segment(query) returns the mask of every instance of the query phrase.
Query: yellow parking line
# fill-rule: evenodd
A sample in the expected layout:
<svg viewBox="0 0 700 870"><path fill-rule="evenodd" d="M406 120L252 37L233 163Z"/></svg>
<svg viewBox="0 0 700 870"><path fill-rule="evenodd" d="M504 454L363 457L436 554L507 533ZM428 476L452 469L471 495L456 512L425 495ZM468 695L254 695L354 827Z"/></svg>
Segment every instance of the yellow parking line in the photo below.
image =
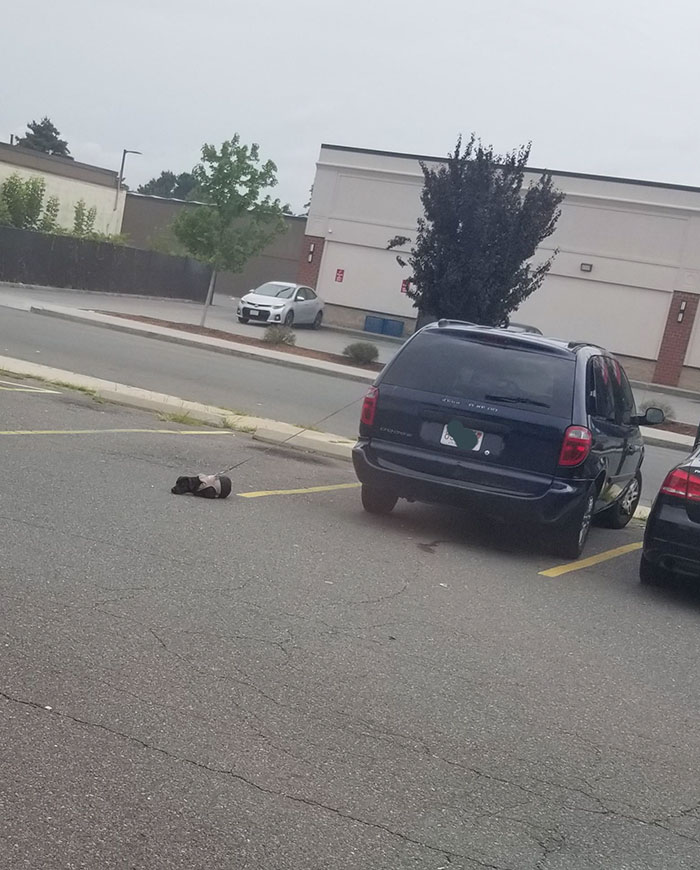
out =
<svg viewBox="0 0 700 870"><path fill-rule="evenodd" d="M634 551L641 549L643 545L641 541L612 549L578 561L562 565L546 570L539 572L539 576L553 577L557 577L564 574L586 568Z"/></svg>
<svg viewBox="0 0 700 870"><path fill-rule="evenodd" d="M244 498L256 498L268 496L303 494L355 488L359 487L360 483L349 483L347 484L342 484L283 490L262 491L238 493L237 495Z"/></svg>
<svg viewBox="0 0 700 870"><path fill-rule="evenodd" d="M62 430L0 430L0 436L23 436L46 435L80 435L130 433L165 434L174 435L223 435L234 437L232 431L211 429L205 430L184 430L162 429L130 428L86 429Z"/></svg>

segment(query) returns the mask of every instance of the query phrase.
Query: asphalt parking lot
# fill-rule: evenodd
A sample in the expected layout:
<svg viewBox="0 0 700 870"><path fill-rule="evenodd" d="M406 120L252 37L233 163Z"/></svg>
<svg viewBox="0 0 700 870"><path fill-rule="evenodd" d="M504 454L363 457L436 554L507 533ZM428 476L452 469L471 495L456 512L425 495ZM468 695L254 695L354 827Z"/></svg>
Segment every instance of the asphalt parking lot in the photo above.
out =
<svg viewBox="0 0 700 870"><path fill-rule="evenodd" d="M0 567L0 867L17 868L373 868L534 868L694 868L700 866L700 814L697 639L700 598L694 590L648 591L637 583L639 523L619 532L594 529L583 566L562 565L517 529L491 527L460 513L407 504L385 519L363 514L349 464L259 445L248 438L93 402L88 395L0 378L0 456L2 460ZM181 473L213 472L241 460L228 501L171 496L169 489Z"/></svg>

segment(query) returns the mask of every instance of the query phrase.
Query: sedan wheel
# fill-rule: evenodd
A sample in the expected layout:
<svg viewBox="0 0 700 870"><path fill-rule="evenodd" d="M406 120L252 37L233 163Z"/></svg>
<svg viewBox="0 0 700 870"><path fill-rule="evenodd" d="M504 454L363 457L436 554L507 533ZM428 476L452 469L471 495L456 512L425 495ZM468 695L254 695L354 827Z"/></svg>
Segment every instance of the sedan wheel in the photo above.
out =
<svg viewBox="0 0 700 870"><path fill-rule="evenodd" d="M319 311L316 316L313 322L313 328L318 329L321 327L323 318L323 312Z"/></svg>
<svg viewBox="0 0 700 870"><path fill-rule="evenodd" d="M291 310L289 310L286 315L284 319L284 325L288 327L292 326L294 322L294 312Z"/></svg>

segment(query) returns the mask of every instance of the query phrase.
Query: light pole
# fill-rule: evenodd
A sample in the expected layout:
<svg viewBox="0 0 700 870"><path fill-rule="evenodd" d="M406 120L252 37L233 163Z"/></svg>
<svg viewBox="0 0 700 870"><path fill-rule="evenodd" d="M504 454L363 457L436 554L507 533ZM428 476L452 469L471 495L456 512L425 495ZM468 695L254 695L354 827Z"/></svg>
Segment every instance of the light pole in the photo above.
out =
<svg viewBox="0 0 700 870"><path fill-rule="evenodd" d="M134 154L141 155L142 152L130 149L123 149L120 168L116 186L115 200L113 210L117 210L119 194L124 177L124 169L126 157L127 154Z"/></svg>

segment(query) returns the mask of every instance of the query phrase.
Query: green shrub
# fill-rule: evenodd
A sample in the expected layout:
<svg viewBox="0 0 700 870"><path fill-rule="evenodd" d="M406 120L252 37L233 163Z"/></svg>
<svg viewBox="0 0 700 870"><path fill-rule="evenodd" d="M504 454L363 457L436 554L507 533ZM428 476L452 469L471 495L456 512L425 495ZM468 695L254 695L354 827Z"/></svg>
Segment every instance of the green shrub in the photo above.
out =
<svg viewBox="0 0 700 870"><path fill-rule="evenodd" d="M273 345L281 345L294 346L296 342L296 336L294 332L291 328L281 325L270 325L265 330L262 340Z"/></svg>
<svg viewBox="0 0 700 870"><path fill-rule="evenodd" d="M366 365L375 362L378 357L378 348L373 344L369 342L356 342L347 346L343 351L343 355L347 357L354 363L362 365Z"/></svg>

